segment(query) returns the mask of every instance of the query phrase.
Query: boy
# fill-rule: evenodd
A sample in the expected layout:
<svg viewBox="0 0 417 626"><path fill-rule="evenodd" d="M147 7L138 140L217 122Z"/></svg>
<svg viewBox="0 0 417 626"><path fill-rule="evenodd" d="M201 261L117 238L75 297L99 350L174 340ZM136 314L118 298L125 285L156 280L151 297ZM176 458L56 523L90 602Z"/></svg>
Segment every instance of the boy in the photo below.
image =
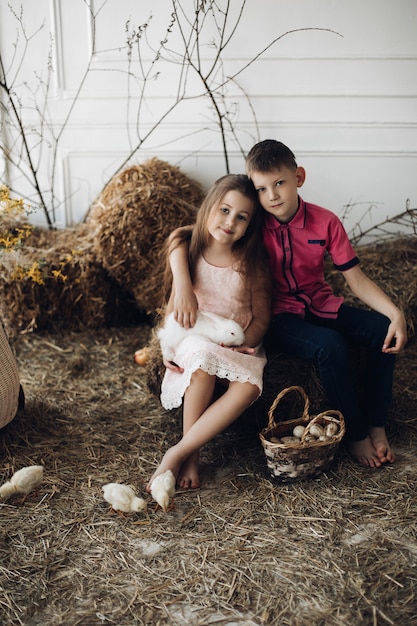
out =
<svg viewBox="0 0 417 626"><path fill-rule="evenodd" d="M274 139L258 142L250 151L246 160L247 173L253 182L264 211L264 242L268 253L273 281L271 334L279 350L299 358L316 361L324 389L331 407L342 411L346 422L346 438L351 455L362 465L375 468L395 459L386 435L385 426L392 395L392 380L396 354L400 352L407 342L406 322L403 314L377 285L363 274L341 221L331 211L303 201L297 193L305 180L305 170L297 165L294 155L288 147ZM192 325L194 321L195 305L184 266L184 259L178 254L170 260L179 289L174 307L179 321L184 325ZM366 417L362 414L352 384L349 370L348 347L349 342L366 347L368 356L366 388ZM324 259L326 251L330 254L335 267L340 270L354 295L373 310L358 309L344 304L342 297L336 297L324 279Z"/></svg>

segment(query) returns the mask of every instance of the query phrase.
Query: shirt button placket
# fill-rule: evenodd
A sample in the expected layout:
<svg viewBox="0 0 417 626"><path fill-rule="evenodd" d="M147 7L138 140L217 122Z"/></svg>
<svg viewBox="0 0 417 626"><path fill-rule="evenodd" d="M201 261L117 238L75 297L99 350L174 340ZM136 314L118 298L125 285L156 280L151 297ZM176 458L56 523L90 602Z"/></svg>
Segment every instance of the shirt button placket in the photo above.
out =
<svg viewBox="0 0 417 626"><path fill-rule="evenodd" d="M292 260L292 249L290 243L289 230L286 226L282 230L282 241L284 253L284 269L286 280L290 288L290 292L296 290L296 284L291 270Z"/></svg>

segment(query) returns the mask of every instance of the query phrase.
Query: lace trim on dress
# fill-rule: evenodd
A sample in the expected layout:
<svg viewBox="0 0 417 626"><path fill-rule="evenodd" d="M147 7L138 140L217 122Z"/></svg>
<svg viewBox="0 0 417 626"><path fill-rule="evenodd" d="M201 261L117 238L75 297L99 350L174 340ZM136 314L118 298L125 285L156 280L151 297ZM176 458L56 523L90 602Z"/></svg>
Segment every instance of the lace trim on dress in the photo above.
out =
<svg viewBox="0 0 417 626"><path fill-rule="evenodd" d="M216 354L199 351L192 355L187 369L182 375L181 385L179 385L174 389L172 385L168 385L166 389L163 380L161 390L161 402L163 407L168 410L179 407L182 404L184 392L189 386L193 372L199 369L201 369L211 375L215 375L219 378L231 381L248 382L258 387L260 396L262 389L262 384L260 387L258 376L251 374L248 370L235 365L232 363L226 363L222 360L218 358Z"/></svg>

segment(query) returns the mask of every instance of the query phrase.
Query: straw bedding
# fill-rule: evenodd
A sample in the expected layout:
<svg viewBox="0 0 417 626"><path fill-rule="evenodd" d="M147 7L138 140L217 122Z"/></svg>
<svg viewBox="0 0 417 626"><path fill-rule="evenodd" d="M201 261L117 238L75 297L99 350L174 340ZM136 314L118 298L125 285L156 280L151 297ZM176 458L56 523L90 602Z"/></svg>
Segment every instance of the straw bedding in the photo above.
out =
<svg viewBox="0 0 417 626"><path fill-rule="evenodd" d="M2 623L30 625L207 625L346 626L417 625L416 570L417 559L416 440L416 341L414 336L398 361L389 433L398 457L394 465L373 471L355 465L342 446L328 472L315 479L286 485L270 480L255 423L264 409L263 404L202 450L201 490L176 493L174 509L166 514L154 508L144 488L165 449L181 436L180 412L164 412L148 384L149 372L134 363L133 352L151 341L152 327L144 322L135 326L20 334L13 339L28 405L0 434L0 481L5 482L15 470L27 465L43 464L46 478L38 493L32 494L23 503L16 497L0 505L0 615ZM100 487L111 480L129 483L149 502L148 512L124 518L109 511ZM384 280L401 284L394 275L402 263L408 279L399 295L406 304L411 327L416 305L414 246L405 252L397 247L396 262L385 267ZM267 397L294 377L314 391L317 383L309 370L284 362L275 354ZM374 263L376 268L383 266L382 253ZM383 257L392 255L385 244Z"/></svg>
<svg viewBox="0 0 417 626"><path fill-rule="evenodd" d="M20 335L14 342L27 399L27 409L0 433L1 481L7 480L15 469L32 464L45 465L45 483L22 504L17 497L0 505L0 613L2 624L47 625L230 625L382 625L408 626L417 623L417 604L415 578L417 556L416 445L416 345L413 341L399 362L389 433L398 456L395 465L373 471L355 466L342 447L329 471L318 478L289 485L270 481L258 436L238 424L204 448L202 456L202 489L193 492L177 491L172 512L155 511L144 487L165 449L180 437L180 413L165 413L147 387L145 370L134 363L132 351L148 342L151 328L143 324L135 328L115 328L108 330ZM112 481L129 482L149 503L148 514L138 513L124 519L110 511L100 492L103 484Z"/></svg>
<svg viewBox="0 0 417 626"><path fill-rule="evenodd" d="M355 465L342 445L328 471L314 479L287 484L271 480L258 434L277 391L292 384L302 385L310 398L312 414L321 411L325 402L315 370L307 364L286 359L271 348L264 394L243 417L201 451L201 490L176 492L174 509L166 514L154 507L144 488L166 448L181 436L181 411L164 412L157 399L163 369L150 318L142 315L158 298L154 295L141 304L121 276L111 276L100 253L100 217L90 215L91 221L73 232L39 234L38 249L50 251L49 263L58 265L70 249L83 250L70 264L71 283L50 282L44 289L29 292L4 279L0 284L27 400L26 409L0 432L0 483L7 481L15 470L34 464L45 465L45 480L39 490L22 501L16 496L0 505L0 623L29 626L97 626L106 624L168 626L242 625L247 626L410 626L417 625L416 571L417 559L416 441L417 437L416 403L417 343L414 335L417 304L417 253L414 237L360 250L364 269L405 309L411 337L408 347L398 358L388 432L397 456L395 464L374 471ZM130 483L148 502L148 512L122 517L110 511L102 496L101 485L112 481ZM150 345L152 358L147 368L139 367L132 358L136 349ZM329 279L343 293L344 286L329 267ZM294 402L282 407L283 417L299 409ZM354 354L357 383L361 382L360 363Z"/></svg>

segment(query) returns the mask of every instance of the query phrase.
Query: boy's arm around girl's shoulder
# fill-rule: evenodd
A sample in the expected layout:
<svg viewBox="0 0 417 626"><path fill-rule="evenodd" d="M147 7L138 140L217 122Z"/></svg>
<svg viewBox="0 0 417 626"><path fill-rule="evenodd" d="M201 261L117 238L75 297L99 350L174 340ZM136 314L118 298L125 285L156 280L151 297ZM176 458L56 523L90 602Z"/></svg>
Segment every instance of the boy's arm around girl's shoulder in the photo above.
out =
<svg viewBox="0 0 417 626"><path fill-rule="evenodd" d="M343 272L344 277L352 292L355 296L372 309L384 315L389 318L391 322L384 343L382 352L395 354L400 352L407 343L407 326L404 314L391 300L379 286L362 272L360 267L357 265Z"/></svg>

